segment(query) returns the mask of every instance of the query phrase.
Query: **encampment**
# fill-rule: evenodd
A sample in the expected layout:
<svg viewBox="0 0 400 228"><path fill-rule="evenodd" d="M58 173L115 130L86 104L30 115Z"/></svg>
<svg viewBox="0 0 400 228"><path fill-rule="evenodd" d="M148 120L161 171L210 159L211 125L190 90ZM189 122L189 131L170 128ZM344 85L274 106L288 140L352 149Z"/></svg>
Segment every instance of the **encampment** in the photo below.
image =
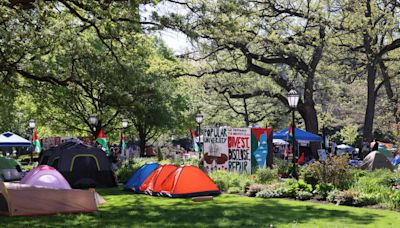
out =
<svg viewBox="0 0 400 228"><path fill-rule="evenodd" d="M124 188L126 190L132 190L136 192L137 192L141 191L139 189L140 187L143 183L159 165L158 163L148 163L142 166L137 170L135 172L129 179L125 185Z"/></svg>
<svg viewBox="0 0 400 228"><path fill-rule="evenodd" d="M94 191L70 189L57 189L40 187L36 187L29 185L13 183L5 183L0 181L0 214L11 216L25 216L42 215L64 213L93 212L97 210L95 195Z"/></svg>
<svg viewBox="0 0 400 228"><path fill-rule="evenodd" d="M0 156L0 180L7 181L11 181L20 180L21 178L20 173L22 170L21 171L21 166L18 161L14 160L15 159Z"/></svg>
<svg viewBox="0 0 400 228"><path fill-rule="evenodd" d="M69 184L65 179L57 170L52 167L45 165L41 165L33 169L22 179L20 183L22 184L26 184L34 186L39 186L55 188L62 189L71 189L70 185Z"/></svg>
<svg viewBox="0 0 400 228"><path fill-rule="evenodd" d="M106 155L103 150L83 143L71 142L67 142L53 148L42 155L47 159L41 159L41 164L50 165L59 171L65 178L73 188L98 187L113 187L117 185L116 178L111 168L111 163L109 159Z"/></svg>
<svg viewBox="0 0 400 228"><path fill-rule="evenodd" d="M201 196L210 196L219 195L220 191L213 181L202 171L198 168L194 166L182 166L177 169L168 175L168 176L163 182L161 188L161 194L167 196L175 198L181 198Z"/></svg>
<svg viewBox="0 0 400 228"><path fill-rule="evenodd" d="M379 169L390 169L392 172L394 169L394 167L384 154L378 152L378 151L374 151L370 153L369 153L364 159L360 167L362 169L372 170Z"/></svg>

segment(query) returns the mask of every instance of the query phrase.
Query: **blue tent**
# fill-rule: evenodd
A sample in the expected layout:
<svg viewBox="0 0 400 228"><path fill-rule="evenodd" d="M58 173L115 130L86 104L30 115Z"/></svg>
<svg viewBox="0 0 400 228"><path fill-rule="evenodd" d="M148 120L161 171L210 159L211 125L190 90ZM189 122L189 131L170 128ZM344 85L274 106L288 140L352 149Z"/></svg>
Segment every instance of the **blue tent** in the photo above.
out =
<svg viewBox="0 0 400 228"><path fill-rule="evenodd" d="M142 184L147 178L159 165L158 163L147 163L139 168L129 179L125 185L124 188L126 190L132 190L137 191L140 189L139 188Z"/></svg>
<svg viewBox="0 0 400 228"><path fill-rule="evenodd" d="M314 141L321 142L321 137L317 135L295 128L295 138L296 140L309 141ZM290 140L289 133L289 128L287 128L280 131L276 132L273 133L273 139Z"/></svg>

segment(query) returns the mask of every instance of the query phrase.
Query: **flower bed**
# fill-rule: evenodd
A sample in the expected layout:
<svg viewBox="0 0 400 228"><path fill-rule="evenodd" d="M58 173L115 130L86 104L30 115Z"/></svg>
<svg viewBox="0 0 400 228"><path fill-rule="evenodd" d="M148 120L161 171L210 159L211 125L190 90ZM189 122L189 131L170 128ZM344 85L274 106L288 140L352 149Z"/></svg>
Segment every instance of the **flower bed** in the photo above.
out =
<svg viewBox="0 0 400 228"><path fill-rule="evenodd" d="M306 167L302 168L301 175L299 180L291 179L280 179L280 170L284 170L283 165L278 166L276 169L260 169L254 175L250 175L231 173L221 171L212 173L210 176L222 191L232 193L246 193L246 196L264 198L290 198L298 200L308 200L312 199L329 202L339 205L345 205L361 207L364 206L377 205L380 207L391 209L400 209L400 171L392 172L388 170L365 171L353 168L348 165L348 157L333 157L324 162L316 162Z"/></svg>

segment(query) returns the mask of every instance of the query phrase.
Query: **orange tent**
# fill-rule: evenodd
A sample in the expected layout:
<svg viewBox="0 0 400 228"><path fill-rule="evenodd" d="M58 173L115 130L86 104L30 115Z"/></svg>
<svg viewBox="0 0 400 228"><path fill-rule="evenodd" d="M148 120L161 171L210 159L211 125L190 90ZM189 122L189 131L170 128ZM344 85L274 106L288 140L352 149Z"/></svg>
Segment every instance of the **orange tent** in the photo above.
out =
<svg viewBox="0 0 400 228"><path fill-rule="evenodd" d="M149 182L147 186L144 187L146 187L145 191L151 195L158 193L162 190L161 189L162 184L167 177L178 168L177 166L169 164L165 165L163 165L161 166L152 173L156 173Z"/></svg>
<svg viewBox="0 0 400 228"><path fill-rule="evenodd" d="M194 166L181 166L171 173L168 176L163 182L161 186L161 194L166 195L172 197L184 197L207 196L216 195L220 194L220 191L213 181L202 171L198 168Z"/></svg>
<svg viewBox="0 0 400 228"><path fill-rule="evenodd" d="M159 166L157 169L153 170L151 174L146 178L140 186L139 188L139 192L143 192L147 189L149 185L156 177L159 171L158 170L162 167L164 166Z"/></svg>

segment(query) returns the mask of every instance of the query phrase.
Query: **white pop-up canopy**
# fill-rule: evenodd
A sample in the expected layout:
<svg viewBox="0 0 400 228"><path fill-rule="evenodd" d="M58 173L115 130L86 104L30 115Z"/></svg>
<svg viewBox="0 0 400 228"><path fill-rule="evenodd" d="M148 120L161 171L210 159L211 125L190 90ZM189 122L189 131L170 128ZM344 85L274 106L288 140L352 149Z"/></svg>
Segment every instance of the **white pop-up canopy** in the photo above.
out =
<svg viewBox="0 0 400 228"><path fill-rule="evenodd" d="M22 137L11 132L6 132L0 135L0 147L19 147L30 146L32 145L30 141L23 138Z"/></svg>

